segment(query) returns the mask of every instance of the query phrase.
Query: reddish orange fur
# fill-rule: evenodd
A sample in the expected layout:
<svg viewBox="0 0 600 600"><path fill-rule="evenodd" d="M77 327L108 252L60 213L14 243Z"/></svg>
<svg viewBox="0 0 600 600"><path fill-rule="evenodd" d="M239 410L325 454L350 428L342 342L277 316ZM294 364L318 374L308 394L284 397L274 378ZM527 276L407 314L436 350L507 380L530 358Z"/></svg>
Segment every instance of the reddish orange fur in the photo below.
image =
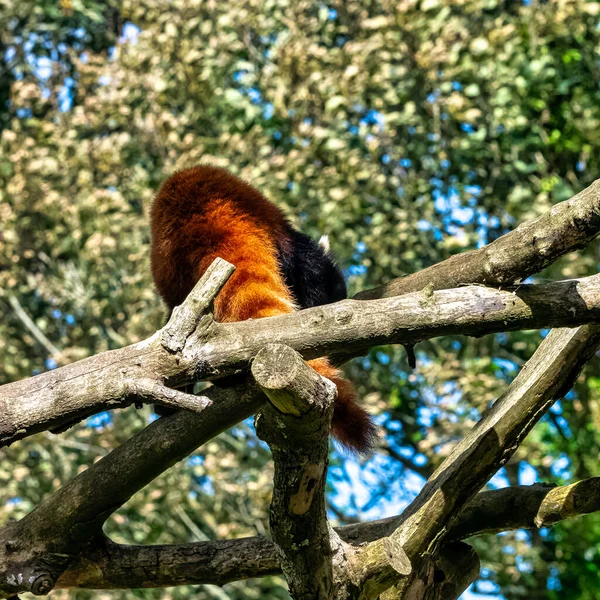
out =
<svg viewBox="0 0 600 600"><path fill-rule="evenodd" d="M152 274L159 292L170 309L182 303L200 277L215 258L222 257L237 268L214 301L216 321L229 322L268 317L294 311L293 297L281 274L277 258L276 241L287 238L284 214L257 190L224 170L209 166L200 166L175 173L163 184L154 201L151 217L152 235ZM357 404L355 389L325 357L309 361L313 368L336 384L338 391L332 426L333 435L345 445L358 451L368 451L375 432L369 414Z"/></svg>

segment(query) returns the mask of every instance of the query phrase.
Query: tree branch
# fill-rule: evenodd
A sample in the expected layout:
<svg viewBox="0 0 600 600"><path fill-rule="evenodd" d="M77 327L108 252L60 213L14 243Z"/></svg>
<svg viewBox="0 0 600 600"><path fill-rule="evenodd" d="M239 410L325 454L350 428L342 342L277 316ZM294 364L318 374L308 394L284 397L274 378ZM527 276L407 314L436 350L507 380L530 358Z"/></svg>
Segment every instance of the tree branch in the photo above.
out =
<svg viewBox="0 0 600 600"><path fill-rule="evenodd" d="M523 286L508 292L475 287L437 292L431 290L471 282L505 283L527 277L566 252L585 245L597 235L600 224L598 181L579 195L486 248L488 254L466 253L394 284L397 294L411 289L422 291L411 296L366 302L348 301L273 319L221 325L201 314L219 289L211 273L207 296L196 302L202 308L174 314L166 328L145 342L90 358L37 377L0 387L0 445L39 431L60 426L108 406L120 406L136 397L155 395L169 403L192 401L184 396L169 396L164 388L202 379L209 379L247 368L251 358L267 342L276 341L290 345L308 358L338 351L348 355L381 343L411 343L438 335L460 333L475 335L532 327L550 327L586 323L599 317L598 277L540 286ZM215 405L217 392L210 392L194 408L203 410L202 416L181 413L159 421L89 469L19 522L6 525L0 532L0 591L13 594L21 590L45 594L92 537L100 548L99 526L116 505L187 453L204 440L255 411L265 399L257 390L247 390L245 399L228 397ZM508 456L558 393L566 390L586 359L600 343L597 325L570 332L552 332L536 353L539 371L532 376L531 360L509 390L436 473L390 535L366 547L372 562L365 579L367 597L397 582L405 565L402 556L418 559L412 583L430 568L422 553L435 550L448 533L458 510ZM552 507L540 522L581 510L570 491L565 497L554 496ZM106 482L116 496L91 499L98 490L98 481ZM121 460L143 467L114 470ZM392 287L377 290L374 295L389 295ZM159 432L170 434L162 449ZM542 346L548 353L545 375ZM517 380L524 387L519 400ZM148 455L157 462L149 467ZM156 376L156 387L147 380ZM140 587L155 586L153 580Z"/></svg>
<svg viewBox="0 0 600 600"><path fill-rule="evenodd" d="M538 271L566 253L583 247L598 235L600 228L600 179L571 199L556 206L536 220L525 224L482 249L461 254L410 276L395 280L378 288L361 292L356 298L362 300L386 297L427 289L443 289L470 283L506 284L521 280ZM79 420L107 407L118 407L130 401L122 395L118 385L102 385L102 377L108 383L117 373L109 367L122 368L127 372L135 366L151 373L154 366L157 378L191 378L195 373L184 373L185 369L177 369L177 362L173 355L169 361L160 353L154 357L155 341L154 336L140 344L98 355L37 377L0 387L0 447L39 431L58 428ZM174 321L164 334L166 348L181 348L181 337L173 334ZM103 376L85 383L80 379L90 371ZM546 327L573 324L564 322L538 325ZM304 353L303 349L283 340L278 340ZM316 311L312 317L318 323L323 317ZM69 389L64 383L73 378L75 385ZM343 309L337 318L349 319ZM199 300L200 306L208 306L204 301ZM176 319L188 320L183 314Z"/></svg>
<svg viewBox="0 0 600 600"><path fill-rule="evenodd" d="M202 319L211 323L213 318L204 314L235 268L219 257L210 266L181 306L177 307L166 326L150 338L140 343L117 350L102 353L32 378L0 386L0 447L43 430L61 431L88 416L106 408L118 408L140 401L200 411L205 407L191 395L169 390L163 383L169 376L182 370L178 367L180 350L193 331L203 329Z"/></svg>
<svg viewBox="0 0 600 600"><path fill-rule="evenodd" d="M168 322L161 332L162 345L171 352L177 352L183 349L189 336L196 330L201 317L208 312L212 312L212 306L214 299L235 270L234 266L220 258L216 258L210 265L183 304L174 309Z"/></svg>
<svg viewBox="0 0 600 600"><path fill-rule="evenodd" d="M134 546L121 545L104 538L77 556L57 582L57 588L117 589L205 584L223 585L233 581L281 573L280 553L272 540L258 536L233 540L219 540L178 545ZM450 527L446 541L461 540L475 535L495 533L502 531L552 526L558 521L600 511L600 478L593 478L563 487L541 484L513 487L479 493L470 501ZM393 532L402 520L402 515L370 522L349 525L334 529L343 541L356 547L386 536ZM536 522L537 515L552 515L551 519ZM558 497L563 500L557 504Z"/></svg>
<svg viewBox="0 0 600 600"><path fill-rule="evenodd" d="M56 427L103 409L123 406L134 401L131 382L152 377L170 387L177 387L189 382L225 376L248 368L250 361L263 346L271 342L289 345L308 359L328 354L351 355L376 345L390 343L410 344L436 336L459 334L478 336L501 331L576 325L600 319L600 274L587 278L541 285L525 285L504 291L478 286L436 291L428 290L398 297L363 302L348 300L276 317L232 323L217 323L206 314L182 346L172 332L173 323L180 318L177 311L163 332L172 331L166 339L160 332L143 342L121 349L103 353L32 378L0 387L0 445L5 445L38 431ZM202 279L195 289L202 293L204 283ZM224 265L222 282L229 272ZM160 403L165 394L151 400ZM171 347L181 348L176 352Z"/></svg>
<svg viewBox="0 0 600 600"><path fill-rule="evenodd" d="M545 268L567 253L583 248L600 233L600 179L587 188L568 200L556 205L536 220L523 224L485 247L453 256L442 262L405 277L396 279L375 288L358 293L354 298L364 300L396 296L421 290L430 284L435 290L476 283L503 286L521 281Z"/></svg>
<svg viewBox="0 0 600 600"><path fill-rule="evenodd" d="M8 296L8 301L17 316L38 342L50 355L59 356L61 352L58 347L55 346L39 328L23 308L16 297L10 293Z"/></svg>
<svg viewBox="0 0 600 600"><path fill-rule="evenodd" d="M430 557L425 561L418 575L389 589L381 595L381 600L457 600L465 590L479 575L480 565L479 557L470 545L459 542L449 544L441 549L437 557Z"/></svg>
<svg viewBox="0 0 600 600"><path fill-rule="evenodd" d="M476 496L476 501L469 503L461 513L456 523L452 526L447 539L462 539L484 533L495 533L522 528L527 529L549 527L560 521L600 511L600 478L596 477L580 481L567 486L555 486L544 484L537 484L530 486L518 486L492 491L484 492Z"/></svg>
<svg viewBox="0 0 600 600"><path fill-rule="evenodd" d="M256 423L258 436L269 444L274 460L274 486L270 512L271 535L282 554L282 568L294 600L330 600L333 596L333 577L332 558L324 496L328 461L329 431L336 391L335 385L321 376L302 360L299 354L286 346L271 344L262 349L252 363L252 375L270 401L257 416Z"/></svg>
<svg viewBox="0 0 600 600"><path fill-rule="evenodd" d="M0 592L16 593L31 590L27 580L16 576L23 571L23 564L36 573L47 575L48 581L55 582L67 566L92 539L97 539L105 520L134 494L168 468L222 431L253 414L264 401L264 395L254 386L244 383L239 386L225 389L213 387L205 391L206 408L201 415L182 410L170 416L159 419L104 457L44 501L33 511L18 522L8 523L0 529ZM50 563L47 557L56 557Z"/></svg>
<svg viewBox="0 0 600 600"><path fill-rule="evenodd" d="M411 561L418 563L423 556L434 554L442 539L447 535L451 522L465 505L497 470L507 462L529 431L549 407L569 390L583 366L600 346L600 326L594 325L572 330L552 330L506 391L467 436L458 444L450 455L434 473L418 496L403 514L401 523L389 537L377 540L364 548L364 562L371 565L370 570L361 574L362 580L360 587L368 590L367 598L375 597L398 581L398 574L381 549L403 550Z"/></svg>
<svg viewBox="0 0 600 600"><path fill-rule="evenodd" d="M523 285L507 290L497 290L481 286L474 286L436 291L427 290L398 297L363 302L348 300L267 319L250 320L237 323L214 323L209 334L209 343L203 343L202 334L191 344L185 357L197 366L196 377L200 379L229 373L246 367L254 355L267 343L283 343L300 352L305 359L332 354L353 354L381 344L411 344L437 336L459 334L478 337L502 331L573 326L597 321L600 317L600 274L586 278L541 285Z"/></svg>

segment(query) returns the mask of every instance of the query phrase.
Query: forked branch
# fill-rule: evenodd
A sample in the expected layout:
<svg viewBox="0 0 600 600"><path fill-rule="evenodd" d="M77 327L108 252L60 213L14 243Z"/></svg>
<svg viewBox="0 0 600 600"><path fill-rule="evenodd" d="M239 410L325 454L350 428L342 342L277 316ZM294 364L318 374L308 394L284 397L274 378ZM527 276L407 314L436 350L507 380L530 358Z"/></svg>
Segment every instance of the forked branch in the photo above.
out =
<svg viewBox="0 0 600 600"><path fill-rule="evenodd" d="M276 317L232 323L216 323L209 314L198 318L196 328L183 335L173 333L173 322L186 321L177 310L166 328L145 341L122 349L106 352L38 376L0 387L0 445L5 445L38 431L58 428L101 410L124 406L140 398L135 393L138 381L153 378L159 386L178 387L190 382L217 378L248 369L251 360L262 347L269 343L280 343L290 346L307 359L333 353L338 357L363 352L375 345L394 343L409 345L435 336L460 334L478 336L501 331L578 325L600 320L600 274L583 279L498 290L477 286L435 291L429 289L399 297L361 302L348 300ZM140 400L173 405L181 402L194 409L194 399L167 397L167 392L158 388L154 399L144 395ZM220 284L225 282L230 267L223 260ZM203 280L193 289L203 292Z"/></svg>
<svg viewBox="0 0 600 600"><path fill-rule="evenodd" d="M116 544L105 538L76 557L58 581L57 588L120 589L147 587L150 582L155 586L211 584L220 585L233 581L266 576L281 572L280 552L272 540L259 536L232 540L219 540L178 545L132 546ZM600 478L592 478L567 486L556 486L541 484L530 486L518 486L479 493L470 501L450 527L446 540L461 540L476 535L497 533L502 531L548 527L558 521L600 511ZM368 543L391 534L402 521L402 515L385 519L339 527L334 530L344 542L357 548L362 544ZM144 570L139 569L140 564L146 566Z"/></svg>
<svg viewBox="0 0 600 600"><path fill-rule="evenodd" d="M506 283L522 279L569 251L583 246L596 236L600 227L600 184L596 183L576 197L489 246L486 253L467 253L373 293L370 297L417 290L411 295L364 302L348 301L280 317L233 324L217 324L205 312L230 273L231 265L215 263L181 310L175 311L167 327L141 344L105 353L30 379L0 387L0 444L6 444L38 431L60 427L99 410L141 400L189 407L200 414L181 412L153 424L73 480L21 521L5 525L0 531L0 591L45 593L58 580L60 586L86 582L91 587L118 587L124 564L143 565L144 581L136 581L135 570L127 572L127 587L147 586L150 568L152 585L170 585L188 582L163 563L178 547L131 549L113 544L102 537L99 529L108 515L162 471L223 429L254 413L266 400L258 388L250 386L228 389L212 388L199 398L169 389L192 381L215 378L245 369L264 344L275 341L291 346L307 359L334 352L344 357L382 343L411 343L434 336L458 333L476 335L523 328L569 326L597 321L600 314L600 276L548 285L496 290L477 286L433 291L466 283ZM461 523L459 513L496 469L505 463L544 410L568 389L581 368L600 343L600 325L587 325L576 330L553 331L492 410L441 466L409 509L352 556L356 569L351 568L352 594L373 598L381 592L402 597L408 588L415 597L418 585L432 576L442 543L468 534L469 529L453 534L453 522ZM595 484L582 483L580 487L546 495L553 500L535 515L534 524L545 523L584 511L570 501ZM252 560L223 562L242 576L259 576L279 569L278 557L272 562L262 540L253 540L253 551L265 561L252 568ZM89 564L101 569L92 574L76 557L85 550ZM206 549L228 552L239 542L229 541ZM212 579L224 582L229 575L217 570ZM374 533L381 524L369 524L361 531ZM596 502L586 502L585 511L595 510ZM200 567L190 577L205 577ZM193 553L201 547L185 546Z"/></svg>
<svg viewBox="0 0 600 600"><path fill-rule="evenodd" d="M506 391L467 436L458 444L450 455L434 473L418 496L402 515L400 524L389 537L377 540L364 549L365 563L373 565L361 584L373 591L364 598L373 598L398 581L397 572L384 560L381 549L386 547L401 548L411 561L418 561L428 554L434 554L448 534L453 521L466 504L501 466L507 462L531 429L549 407L569 390L584 365L600 346L600 325L590 325L575 329L552 330Z"/></svg>

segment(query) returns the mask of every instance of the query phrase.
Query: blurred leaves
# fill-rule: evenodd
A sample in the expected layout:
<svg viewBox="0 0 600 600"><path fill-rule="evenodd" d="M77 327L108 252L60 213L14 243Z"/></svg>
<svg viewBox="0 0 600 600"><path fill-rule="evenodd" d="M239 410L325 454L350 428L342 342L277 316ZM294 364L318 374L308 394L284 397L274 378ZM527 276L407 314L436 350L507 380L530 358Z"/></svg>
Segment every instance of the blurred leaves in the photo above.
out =
<svg viewBox="0 0 600 600"><path fill-rule="evenodd" d="M600 173L600 3L575 0L524 3L477 0L278 2L159 0L99 2L92 0L5 0L0 17L0 322L0 382L7 382L144 338L162 324L164 316L149 275L147 217L153 195L168 173L203 161L231 168L280 204L296 225L314 236L327 234L354 291L419 269L492 240L588 185ZM334 468L353 473L354 480L332 477L329 496L339 518L399 510L414 482L410 464L419 475L435 466L497 396L540 342L539 332L520 332L481 339L439 339L417 346L418 368L411 372L402 349L379 348L347 367L386 432L381 442L406 461L390 470L377 456L362 467L335 453ZM265 532L270 480L268 456L244 424L201 449L199 456L169 471L115 515L106 528L116 539L138 543L179 541ZM545 535L485 537L476 542L487 566L481 577L509 598L593 598L598 575L587 566L598 540L599 519L587 516L585 521L561 525ZM17 519L57 487L146 424L150 414L128 410L81 425L58 437L43 434L7 450L0 461L2 517ZM558 481L598 474L599 364L595 360L570 394L534 431L499 480L517 484L527 464L540 479ZM286 592L277 579L198 590L198 598L286 598ZM584 252L567 256L539 277L555 279L596 273L599 247L595 243ZM59 353L51 355L10 307L11 294ZM189 590L133 592L135 598L189 598ZM131 598L131 593L76 591L72 598Z"/></svg>

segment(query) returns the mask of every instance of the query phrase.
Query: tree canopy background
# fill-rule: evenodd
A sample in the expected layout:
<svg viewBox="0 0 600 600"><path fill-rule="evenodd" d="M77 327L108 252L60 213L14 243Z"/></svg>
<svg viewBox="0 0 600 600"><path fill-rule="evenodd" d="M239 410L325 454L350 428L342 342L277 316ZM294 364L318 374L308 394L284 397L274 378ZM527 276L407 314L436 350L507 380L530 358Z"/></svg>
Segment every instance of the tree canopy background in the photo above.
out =
<svg viewBox="0 0 600 600"><path fill-rule="evenodd" d="M165 314L150 278L148 212L156 188L174 170L204 162L225 166L252 183L283 208L296 226L315 236L328 234L352 293L438 262L455 253L484 245L591 183L600 173L600 3L580 0L517 1L477 0L368 1L142 0L4 0L0 14L0 383L16 380L106 350L143 339L163 323ZM504 388L541 340L539 331L472 338L436 339L417 346L417 369L410 369L403 348L382 347L347 366L382 429L379 449L363 462L334 450L328 493L331 515L341 523L398 513L414 496L428 475ZM111 519L108 531L117 541L141 543L181 542L266 532L272 466L249 421L225 433L141 492ZM600 516L593 515L545 530L479 537L473 542L484 563L480 580L464 598L596 599L600 564ZM45 496L154 418L148 408L98 414L61 436L41 434L7 449L0 458L0 521L21 517ZM493 482L493 486L540 481L562 483L599 474L600 361L595 358L566 400L556 404ZM282 578L194 589L198 599L289 599ZM579 254L565 257L535 280L586 276L598 271L598 244ZM54 592L54 598L125 599L131 592ZM136 591L139 598L188 598L190 589Z"/></svg>

